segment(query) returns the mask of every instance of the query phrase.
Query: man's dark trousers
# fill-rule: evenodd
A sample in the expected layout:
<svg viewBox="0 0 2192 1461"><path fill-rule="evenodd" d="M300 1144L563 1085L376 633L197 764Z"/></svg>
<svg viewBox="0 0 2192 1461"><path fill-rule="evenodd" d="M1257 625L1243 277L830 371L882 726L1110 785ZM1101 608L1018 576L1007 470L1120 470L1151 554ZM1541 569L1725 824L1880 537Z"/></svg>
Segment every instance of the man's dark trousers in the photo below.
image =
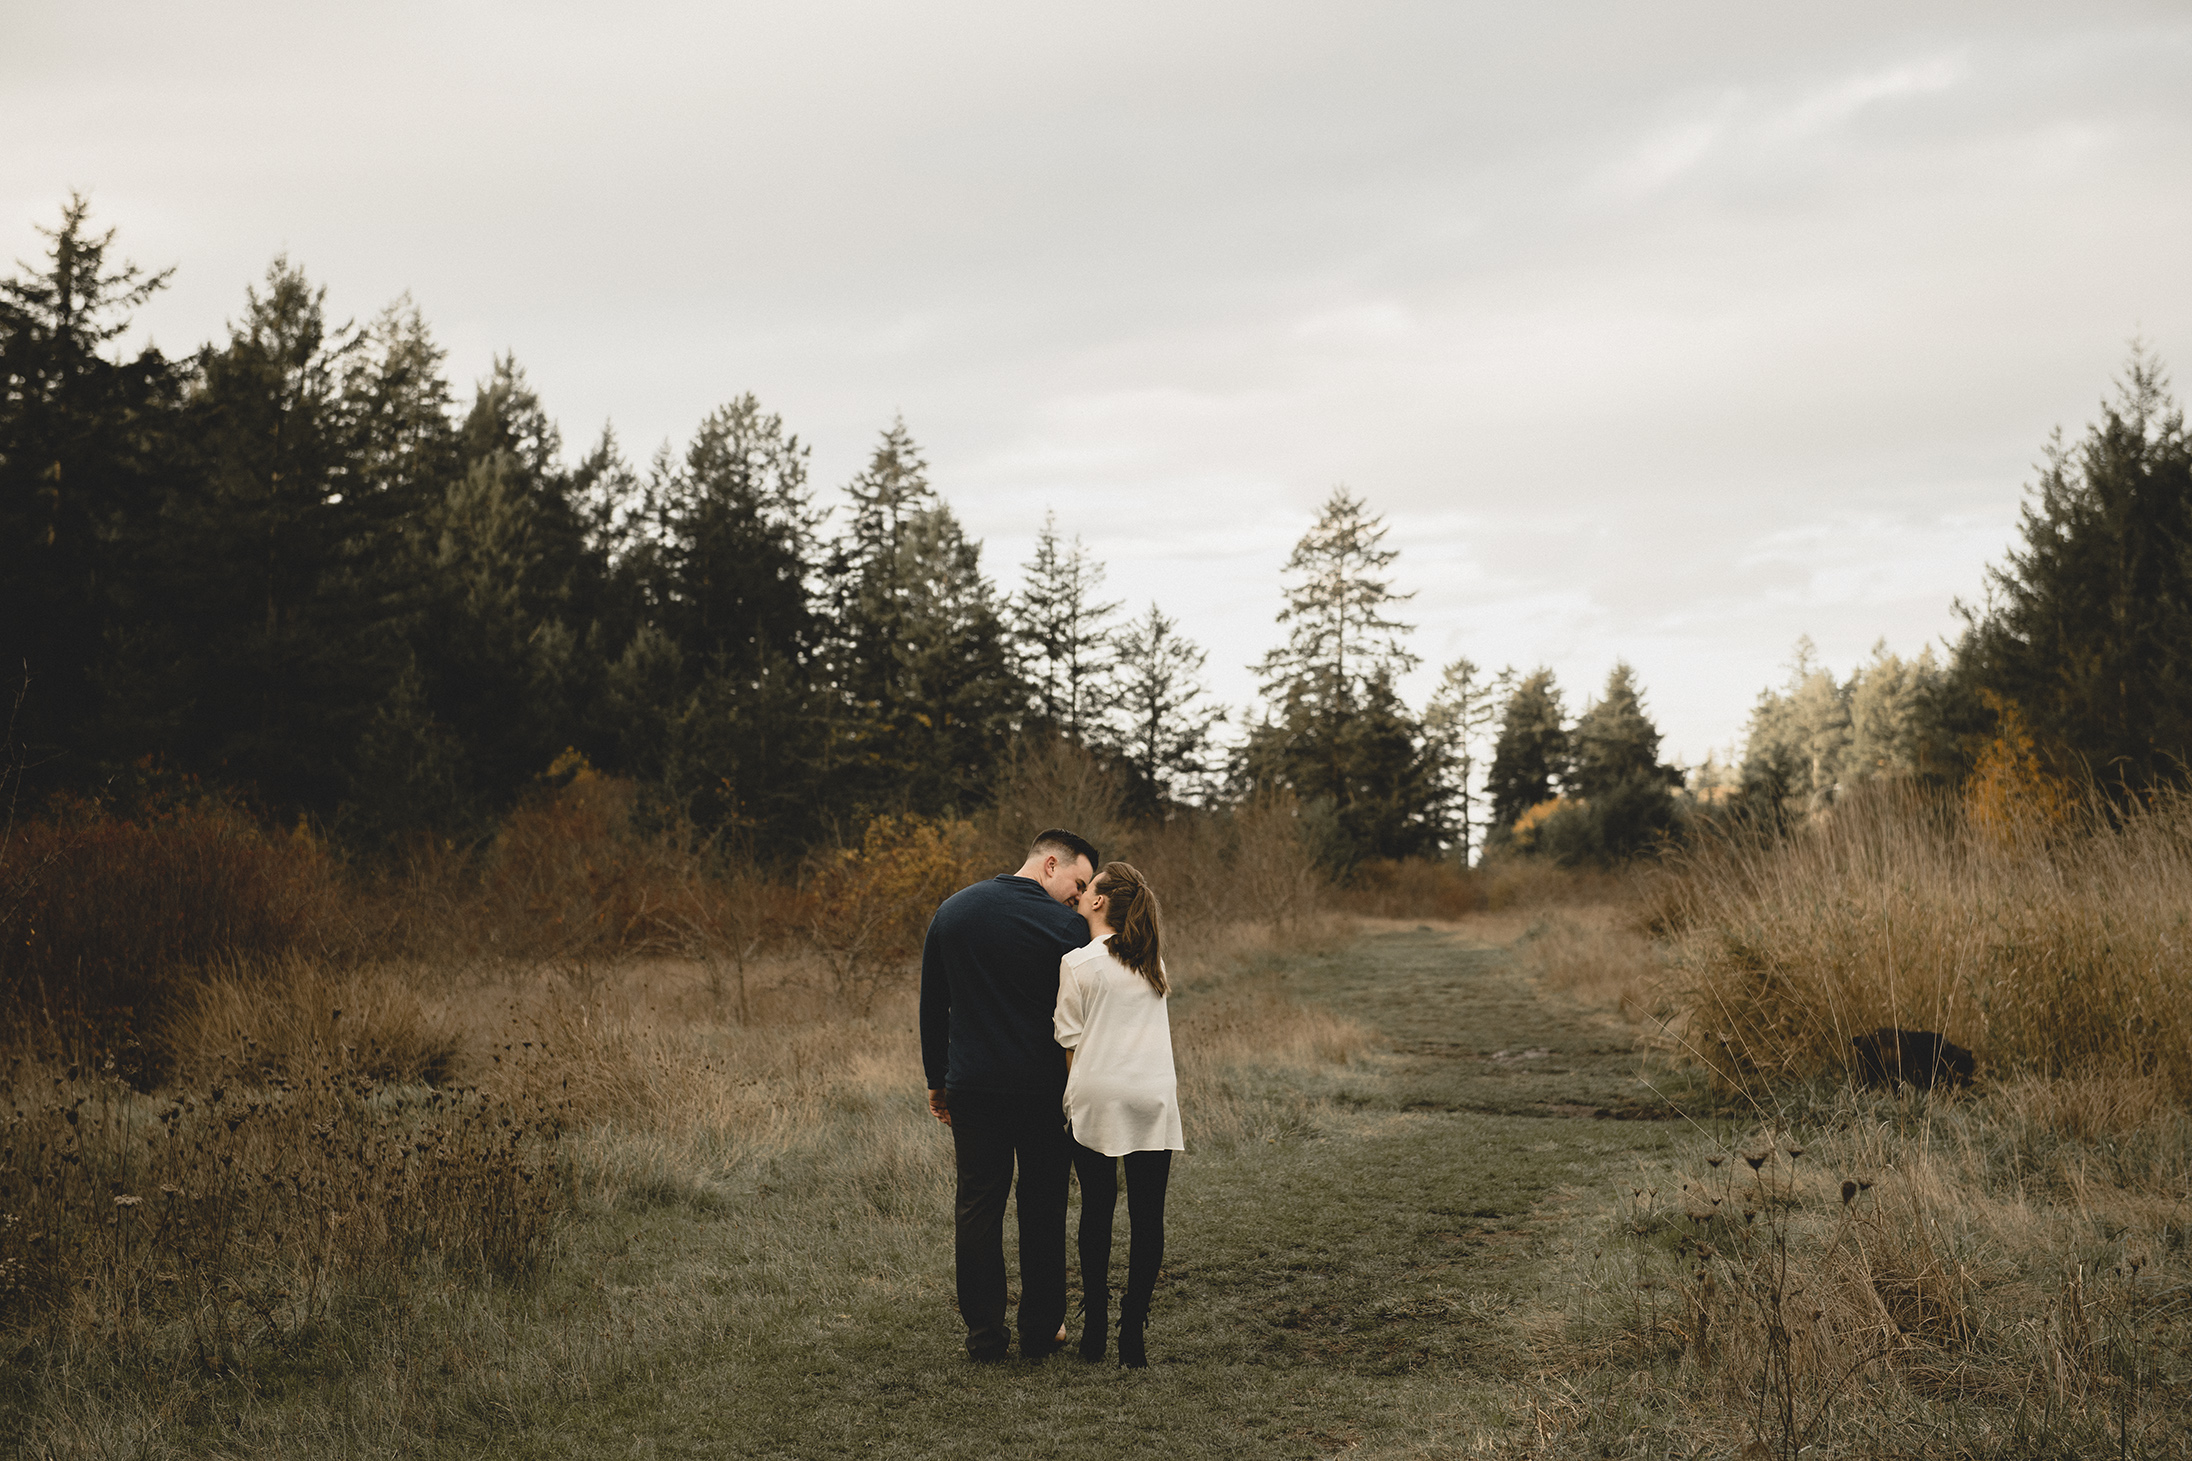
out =
<svg viewBox="0 0 2192 1461"><path fill-rule="evenodd" d="M1003 1251L1003 1217L1018 1164L1017 1218L1020 1249L1021 1285L1018 1325L1023 1356L1050 1353L1067 1310L1066 1219L1071 1148L1059 1100L1030 1095L966 1091L948 1092L956 1165L956 1256L958 1304L968 1329L967 1352L977 1359L1001 1358L1007 1350L1007 1277Z"/></svg>

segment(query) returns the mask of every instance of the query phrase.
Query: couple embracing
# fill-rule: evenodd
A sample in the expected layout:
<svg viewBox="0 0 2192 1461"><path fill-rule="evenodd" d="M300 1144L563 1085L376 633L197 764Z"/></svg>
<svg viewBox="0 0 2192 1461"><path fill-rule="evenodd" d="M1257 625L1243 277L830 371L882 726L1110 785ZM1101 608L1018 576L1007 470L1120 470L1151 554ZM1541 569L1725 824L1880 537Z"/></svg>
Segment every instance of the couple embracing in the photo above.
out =
<svg viewBox="0 0 2192 1461"><path fill-rule="evenodd" d="M957 1296L973 1360L1002 1360L1009 1348L1002 1220L1018 1169L1016 1206L1022 1282L1017 1324L1023 1358L1044 1358L1065 1344L1067 1300L1065 1237L1069 1171L1083 1192L1078 1241L1083 1293L1082 1358L1100 1361L1108 1348L1110 1242L1123 1158L1129 1218L1129 1275L1119 1314L1119 1359L1130 1368L1145 1365L1144 1331L1163 1249L1163 1210L1172 1152L1183 1150L1167 1011L1158 901L1145 878L1126 862L1101 863L1095 846L1073 833L1055 828L1039 833L1020 870L956 892L937 909L924 940L920 1005L921 1038L930 1109L951 1131L955 1147Z"/></svg>

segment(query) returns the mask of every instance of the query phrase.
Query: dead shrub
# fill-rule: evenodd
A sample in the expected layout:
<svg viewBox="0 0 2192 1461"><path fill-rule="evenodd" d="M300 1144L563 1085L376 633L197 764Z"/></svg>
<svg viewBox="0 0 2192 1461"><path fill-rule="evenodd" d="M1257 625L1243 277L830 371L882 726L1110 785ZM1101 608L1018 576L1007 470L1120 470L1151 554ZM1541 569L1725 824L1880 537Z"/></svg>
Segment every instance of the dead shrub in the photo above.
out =
<svg viewBox="0 0 2192 1461"><path fill-rule="evenodd" d="M124 1077L143 1086L157 1081L164 1066L158 1029L189 972L220 962L278 957L327 942L342 913L339 873L322 847L308 836L273 836L234 807L207 798L154 804L133 819L90 802L60 802L42 819L14 825L0 835L0 1008L23 1039L80 1062L111 1053Z"/></svg>
<svg viewBox="0 0 2192 1461"><path fill-rule="evenodd" d="M1455 920L1486 907L1479 873L1446 859L1411 858L1402 860L1376 859L1360 864L1332 897L1333 905L1343 912L1364 918Z"/></svg>
<svg viewBox="0 0 2192 1461"><path fill-rule="evenodd" d="M1290 795L1260 797L1238 807L1206 812L1181 811L1169 819L1141 823L1127 831L1120 855L1143 870L1164 902L1170 940L1175 927L1214 934L1232 924L1253 923L1272 926L1287 938L1323 938L1332 920L1328 881L1318 867L1305 840L1297 806Z"/></svg>
<svg viewBox="0 0 2192 1461"><path fill-rule="evenodd" d="M1625 897L1634 883L1633 874L1590 867L1564 867L1548 859L1525 855L1497 854L1488 857L1475 871L1484 910L1491 911L1528 911L1543 908L1609 902Z"/></svg>
<svg viewBox="0 0 2192 1461"><path fill-rule="evenodd" d="M993 872L1008 872L1020 866L1036 834L1053 826L1072 831L1094 844L1106 860L1117 858L1134 830L1125 814L1125 786L1118 766L1059 735L1032 735L1016 740L995 783L990 804L973 817L974 861Z"/></svg>
<svg viewBox="0 0 2192 1461"><path fill-rule="evenodd" d="M644 835L633 823L637 786L625 780L599 775L580 761L563 784L530 797L513 810L483 856L478 878L478 915L473 924L484 944L479 953L555 968L585 983L607 962L627 952L658 943L668 936L690 885L692 849L671 833Z"/></svg>
<svg viewBox="0 0 2192 1461"><path fill-rule="evenodd" d="M838 849L815 858L805 888L805 933L811 945L826 960L836 991L865 1013L882 984L917 960L930 916L944 899L977 877L975 828L967 822L884 816L870 822L859 847Z"/></svg>

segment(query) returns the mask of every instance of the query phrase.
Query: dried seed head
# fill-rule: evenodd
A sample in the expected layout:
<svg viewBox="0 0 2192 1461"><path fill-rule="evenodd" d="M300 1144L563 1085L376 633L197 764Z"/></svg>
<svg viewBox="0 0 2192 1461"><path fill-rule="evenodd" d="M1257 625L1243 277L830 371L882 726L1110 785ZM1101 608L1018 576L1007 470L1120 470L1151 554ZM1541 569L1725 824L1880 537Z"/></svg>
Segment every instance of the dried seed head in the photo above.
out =
<svg viewBox="0 0 2192 1461"><path fill-rule="evenodd" d="M1853 1201L1859 1190L1857 1184L1850 1180L1844 1180L1841 1185L1841 1201L1845 1206Z"/></svg>
<svg viewBox="0 0 2192 1461"><path fill-rule="evenodd" d="M1764 1153L1753 1154L1747 1153L1742 1158L1754 1172L1761 1168L1768 1154Z"/></svg>
<svg viewBox="0 0 2192 1461"><path fill-rule="evenodd" d="M1722 1165L1725 1157L1719 1156L1707 1157L1708 1166L1716 1168Z"/></svg>
<svg viewBox="0 0 2192 1461"><path fill-rule="evenodd" d="M1804 1148L1800 1146L1791 1146L1787 1148L1788 1154L1792 1161L1800 1158L1804 1153Z"/></svg>

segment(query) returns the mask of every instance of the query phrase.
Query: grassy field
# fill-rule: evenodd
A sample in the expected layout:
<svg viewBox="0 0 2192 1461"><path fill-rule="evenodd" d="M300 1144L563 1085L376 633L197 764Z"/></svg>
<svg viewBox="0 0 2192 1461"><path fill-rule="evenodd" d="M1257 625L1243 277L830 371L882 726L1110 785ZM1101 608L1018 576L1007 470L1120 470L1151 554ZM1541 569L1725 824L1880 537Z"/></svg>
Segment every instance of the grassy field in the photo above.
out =
<svg viewBox="0 0 2192 1461"><path fill-rule="evenodd" d="M195 1014L209 1056L167 1095L139 1097L95 1073L15 1072L17 1167L37 1111L75 1110L67 1138L93 1156L190 1128L201 1151L118 1172L146 1200L74 1229L81 1280L46 1327L18 1326L0 1400L5 1455L47 1457L1132 1455L1231 1456L2186 1456L2191 1381L2186 1118L2153 1079L1999 1078L1975 1098L1864 1095L1828 1079L1779 1085L1768 1103L1707 1079L1645 1011L1668 957L1616 908L1233 935L1186 976L1174 1010L1192 1150L1175 1168L1168 1252L1143 1373L1059 1358L980 1369L962 1360L951 1286L949 1137L922 1112L910 998L887 989L860 1018L798 979L757 980L744 1025L703 969L659 961L595 975L582 993L554 981L293 970L279 983L214 985ZM149 1244L159 1208L242 1169L237 1210L277 1216L206 1282ZM444 1142L375 1208L312 1187L392 1180L358 1129ZM210 1054L248 1044L263 1089L246 1098L247 1063ZM232 1126L205 1118L247 1098L256 1113ZM417 1082L429 1068L463 1101Z"/></svg>
<svg viewBox="0 0 2192 1461"><path fill-rule="evenodd" d="M910 1010L902 1003L802 1056L780 1039L763 1107L708 1135L686 1119L573 1131L567 1138L582 1194L545 1269L508 1283L426 1275L401 1294L351 1294L342 1309L265 1341L266 1352L224 1377L143 1345L120 1361L94 1350L20 1357L7 1420L19 1454L936 1455L966 1437L972 1454L1124 1454L1154 1436L1182 1455L1317 1455L1359 1444L1404 1455L1501 1451L1534 1432L1514 1385L1532 1370L1535 1338L1560 1326L1559 1275L1547 1268L1548 1237L1640 1159L1665 1160L1680 1131L1673 1123L1590 1119L1594 1109L1642 1110L1652 1099L1624 1031L1578 1006L1533 992L1510 957L1451 934L1396 931L1314 954L1264 958L1189 986L1177 1005L1194 1151L1180 1163L1146 1375L1062 1358L989 1370L963 1363L951 1298L948 1137L921 1113Z"/></svg>

